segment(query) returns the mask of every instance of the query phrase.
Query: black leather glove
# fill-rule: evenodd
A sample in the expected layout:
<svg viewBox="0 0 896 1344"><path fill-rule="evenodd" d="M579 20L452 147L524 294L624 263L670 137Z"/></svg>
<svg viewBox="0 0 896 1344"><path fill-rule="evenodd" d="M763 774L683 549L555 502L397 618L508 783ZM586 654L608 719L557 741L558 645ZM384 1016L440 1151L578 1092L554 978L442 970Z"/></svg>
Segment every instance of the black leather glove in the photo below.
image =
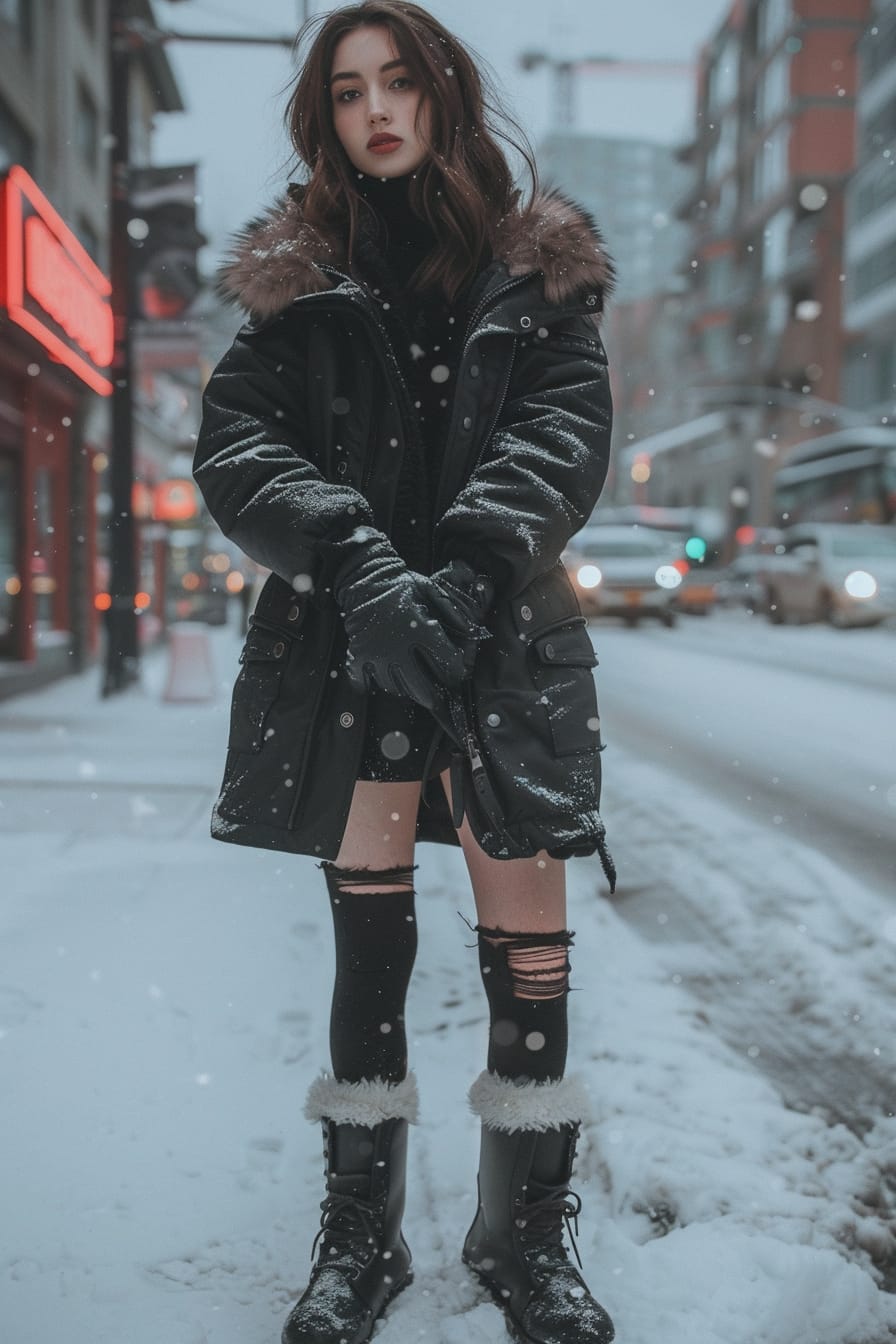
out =
<svg viewBox="0 0 896 1344"><path fill-rule="evenodd" d="M436 704L439 688L460 686L465 674L464 657L427 603L423 579L404 564L385 535L365 527L352 537L352 549L334 577L333 593L343 613L348 643L348 675L357 690L368 691L377 688L411 699L430 709Z"/></svg>
<svg viewBox="0 0 896 1344"><path fill-rule="evenodd" d="M421 577L420 582L429 605L455 643L461 648L466 672L472 671L480 641L490 636L483 622L494 598L494 585L487 576L476 573L465 560L453 560L429 577Z"/></svg>

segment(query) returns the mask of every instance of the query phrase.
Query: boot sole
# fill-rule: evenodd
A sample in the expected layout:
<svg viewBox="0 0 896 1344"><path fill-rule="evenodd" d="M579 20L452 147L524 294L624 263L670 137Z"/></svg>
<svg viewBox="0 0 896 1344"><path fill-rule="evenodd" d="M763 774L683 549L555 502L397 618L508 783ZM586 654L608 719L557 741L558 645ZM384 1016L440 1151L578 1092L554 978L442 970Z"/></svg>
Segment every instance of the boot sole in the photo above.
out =
<svg viewBox="0 0 896 1344"><path fill-rule="evenodd" d="M409 1270L405 1278L392 1288L384 1300L380 1310L371 1323L370 1331L359 1344L365 1344L371 1337L377 1322L383 1318L389 1305L408 1287L412 1284L414 1277L413 1271Z"/></svg>
<svg viewBox="0 0 896 1344"><path fill-rule="evenodd" d="M522 1327L510 1314L507 1307L506 1301L502 1295L500 1287L492 1282L480 1271L475 1268L463 1254L462 1261L471 1274L489 1294L503 1316L506 1328L510 1336L520 1344L541 1344L535 1338L527 1333ZM615 1337L615 1332L601 1343L611 1344Z"/></svg>
<svg viewBox="0 0 896 1344"><path fill-rule="evenodd" d="M370 1323L370 1328L367 1334L360 1339L356 1344L365 1344L370 1340L377 1322L383 1318L388 1307L399 1294L413 1282L414 1276L413 1270L409 1270L407 1276L398 1284L393 1287L385 1298L379 1311Z"/></svg>
<svg viewBox="0 0 896 1344"><path fill-rule="evenodd" d="M465 1256L462 1256L463 1263L470 1273L487 1292L501 1312L507 1330L511 1337L521 1344L538 1344L511 1316L508 1312L506 1302L501 1293L501 1289L470 1263Z"/></svg>

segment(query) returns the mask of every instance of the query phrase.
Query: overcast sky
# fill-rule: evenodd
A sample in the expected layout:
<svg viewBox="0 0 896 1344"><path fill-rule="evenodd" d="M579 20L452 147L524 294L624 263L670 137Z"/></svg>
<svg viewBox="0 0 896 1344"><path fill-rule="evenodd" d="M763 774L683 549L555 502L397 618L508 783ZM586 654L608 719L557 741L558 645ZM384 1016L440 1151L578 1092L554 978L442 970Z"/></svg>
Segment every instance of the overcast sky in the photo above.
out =
<svg viewBox="0 0 896 1344"><path fill-rule="evenodd" d="M203 269L209 270L226 236L282 190L289 147L280 125L292 68L288 51L278 48L231 47L171 42L167 48L188 112L159 117L154 156L158 163L200 162L199 223L213 245L203 253ZM554 125L552 76L543 68L526 75L517 68L518 53L529 48L546 51L553 59L605 54L631 59L691 60L731 7L731 0L525 0L432 0L429 9L492 66L511 109L535 145ZM576 126L593 133L677 142L690 138L695 110L692 78L617 72L580 77L576 91ZM160 24L184 32L295 33L302 11L302 0L185 0L177 4L156 0L155 9ZM319 0L309 0L311 14L336 8Z"/></svg>

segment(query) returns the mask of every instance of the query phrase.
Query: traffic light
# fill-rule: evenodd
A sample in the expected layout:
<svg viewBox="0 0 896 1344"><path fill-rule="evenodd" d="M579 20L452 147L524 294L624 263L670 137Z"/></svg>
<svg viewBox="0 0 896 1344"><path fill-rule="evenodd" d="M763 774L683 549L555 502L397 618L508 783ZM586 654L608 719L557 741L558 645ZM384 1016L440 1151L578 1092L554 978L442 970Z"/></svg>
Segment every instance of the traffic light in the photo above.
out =
<svg viewBox="0 0 896 1344"><path fill-rule="evenodd" d="M705 558L707 551L707 543L702 537L696 536L689 536L685 544L685 554L691 561L702 562Z"/></svg>

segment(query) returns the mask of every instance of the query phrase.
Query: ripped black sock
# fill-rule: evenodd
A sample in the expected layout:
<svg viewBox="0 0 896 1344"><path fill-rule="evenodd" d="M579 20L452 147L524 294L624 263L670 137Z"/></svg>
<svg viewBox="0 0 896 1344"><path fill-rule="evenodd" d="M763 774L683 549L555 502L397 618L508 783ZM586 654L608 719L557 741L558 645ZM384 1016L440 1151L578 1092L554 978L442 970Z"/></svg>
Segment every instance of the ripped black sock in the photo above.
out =
<svg viewBox="0 0 896 1344"><path fill-rule="evenodd" d="M326 864L325 871L334 925L336 964L330 1022L330 1049L334 1077L350 1083L373 1078L399 1082L407 1075L408 1059L404 1012L407 992L417 950L417 928L414 908L413 869L367 870L340 870ZM376 889L400 884L404 890L386 891ZM361 891L345 890L346 885L365 888Z"/></svg>
<svg viewBox="0 0 896 1344"><path fill-rule="evenodd" d="M567 1006L569 962L566 949L571 946L574 934L566 930L553 933L515 933L477 926L480 969L490 1008L490 1026L487 1065L489 1071L518 1082L558 1080L564 1076L568 1047L568 1027Z"/></svg>

